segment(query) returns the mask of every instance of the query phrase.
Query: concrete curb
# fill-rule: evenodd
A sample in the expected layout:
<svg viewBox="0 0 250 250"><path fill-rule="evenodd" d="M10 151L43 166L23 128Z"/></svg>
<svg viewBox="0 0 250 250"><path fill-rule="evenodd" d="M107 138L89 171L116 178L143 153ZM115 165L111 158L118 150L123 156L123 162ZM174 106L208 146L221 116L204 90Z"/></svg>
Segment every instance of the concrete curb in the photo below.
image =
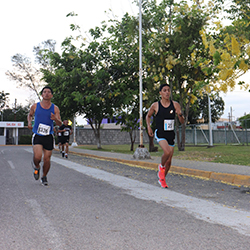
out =
<svg viewBox="0 0 250 250"><path fill-rule="evenodd" d="M169 172L188 176L216 181L222 182L227 184L241 186L250 187L250 176L244 175L233 174L225 173L221 173L217 172L200 170L187 168L176 166L171 166L171 168ZM149 169L158 170L158 165L160 164L141 161L126 160L124 159L115 158L100 156L84 153L80 153L71 151L72 154L81 155L93 158L101 159L105 160L118 162L134 166L135 167L145 168Z"/></svg>

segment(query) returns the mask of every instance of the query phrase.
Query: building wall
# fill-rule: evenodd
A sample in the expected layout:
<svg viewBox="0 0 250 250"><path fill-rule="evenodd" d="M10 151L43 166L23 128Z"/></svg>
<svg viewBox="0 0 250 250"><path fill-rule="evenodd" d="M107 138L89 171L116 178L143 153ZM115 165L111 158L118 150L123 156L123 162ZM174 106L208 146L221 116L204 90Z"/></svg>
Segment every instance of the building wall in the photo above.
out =
<svg viewBox="0 0 250 250"><path fill-rule="evenodd" d="M121 144L129 144L131 143L130 136L128 132L122 131L119 129L101 129L100 132L101 143L102 145ZM76 128L76 140L77 144L81 145L86 144L97 144L94 133L95 132L91 129L84 129ZM143 131L143 142L147 144L149 140L146 131ZM140 136L139 131L140 130L136 131L136 138L135 143L139 143L140 141ZM70 137L71 141L73 141L73 136Z"/></svg>

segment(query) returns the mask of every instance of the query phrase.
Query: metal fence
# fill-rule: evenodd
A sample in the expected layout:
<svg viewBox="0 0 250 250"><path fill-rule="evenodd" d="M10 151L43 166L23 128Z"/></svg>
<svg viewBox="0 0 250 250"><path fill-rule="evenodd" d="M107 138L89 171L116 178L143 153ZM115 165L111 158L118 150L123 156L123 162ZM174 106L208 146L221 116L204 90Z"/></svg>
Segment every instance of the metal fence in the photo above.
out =
<svg viewBox="0 0 250 250"><path fill-rule="evenodd" d="M250 142L250 130L246 129L236 129L232 126L228 125L230 126L225 126L225 128L223 129L212 129L212 137L213 143L220 144L244 144L248 145ZM188 127L186 130L186 135L185 139L186 139L185 143L188 144L198 145L201 144L209 144L209 130L207 129L202 129L202 127L197 125L195 126L193 125L192 127Z"/></svg>

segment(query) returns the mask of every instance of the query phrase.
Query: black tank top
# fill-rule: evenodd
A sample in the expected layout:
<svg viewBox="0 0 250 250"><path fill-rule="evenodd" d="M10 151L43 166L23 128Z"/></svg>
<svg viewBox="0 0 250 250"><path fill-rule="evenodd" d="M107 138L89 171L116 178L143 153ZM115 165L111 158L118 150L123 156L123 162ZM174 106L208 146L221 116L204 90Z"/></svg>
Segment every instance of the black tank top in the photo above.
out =
<svg viewBox="0 0 250 250"><path fill-rule="evenodd" d="M163 107L160 101L158 103L158 111L156 115L156 125L157 133L159 138L165 138L171 136L175 136L174 128L175 112L174 104L173 104L172 100L170 100L170 104L167 108Z"/></svg>

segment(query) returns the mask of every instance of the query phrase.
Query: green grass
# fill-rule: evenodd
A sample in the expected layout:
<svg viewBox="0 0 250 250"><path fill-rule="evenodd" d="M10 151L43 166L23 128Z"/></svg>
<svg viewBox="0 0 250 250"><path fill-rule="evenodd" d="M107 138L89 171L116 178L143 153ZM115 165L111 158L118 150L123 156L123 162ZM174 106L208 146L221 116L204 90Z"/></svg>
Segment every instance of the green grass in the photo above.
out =
<svg viewBox="0 0 250 250"><path fill-rule="evenodd" d="M227 145L221 144L219 145L214 145L214 147L200 146L189 146L189 145L185 147L185 151L178 151L178 147L175 146L174 158L178 159L200 161L204 161L221 163L225 163L239 165L243 165L250 166L250 146L236 145ZM82 145L78 147L80 148L94 150L98 150L110 152L124 153L129 154L133 154L134 152L130 150L130 144L126 144L124 145L102 145L102 149L97 149L97 145ZM162 156L162 151L159 145L154 145L158 147L159 152L150 152L150 156ZM138 146L139 145L134 145L134 151ZM148 144L144 146L148 148Z"/></svg>

